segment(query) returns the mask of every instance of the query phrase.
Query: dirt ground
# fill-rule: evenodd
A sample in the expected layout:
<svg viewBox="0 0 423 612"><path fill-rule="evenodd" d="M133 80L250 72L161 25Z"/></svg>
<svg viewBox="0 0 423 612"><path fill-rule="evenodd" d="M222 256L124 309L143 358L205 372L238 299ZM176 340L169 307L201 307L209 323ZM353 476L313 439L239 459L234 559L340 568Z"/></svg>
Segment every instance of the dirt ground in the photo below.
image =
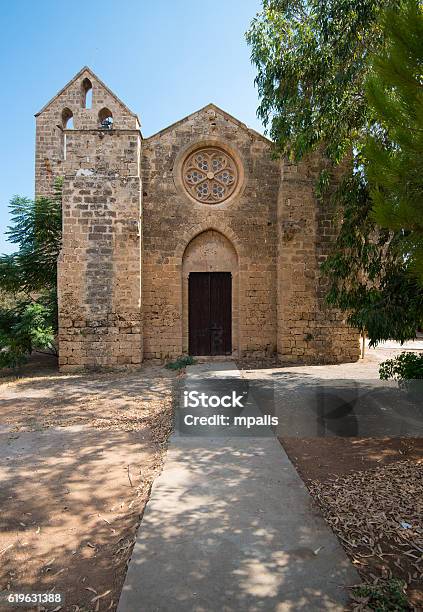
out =
<svg viewBox="0 0 423 612"><path fill-rule="evenodd" d="M154 479L161 469L164 450L171 427L172 404L178 375L159 366L145 366L137 372L125 373L60 375L52 358L40 356L17 374L5 371L0 378L0 590L65 592L66 598L60 610L74 612L116 609L135 535ZM408 597L418 609L423 609L422 567L423 439L419 438L281 438L282 444L363 578L371 582L395 575L408 582ZM376 379L379 362L390 355L387 349L355 364L312 367L314 376ZM281 368L269 363L258 365L264 379L287 372L308 376L310 367ZM244 374L256 378L258 373L244 369ZM9 606L5 610L23 610Z"/></svg>
<svg viewBox="0 0 423 612"><path fill-rule="evenodd" d="M153 480L161 469L163 454L172 424L173 390L178 376L161 367L147 366L136 372L63 376L44 361L30 372L22 372L20 379L4 378L0 390L0 590L19 591L56 592L65 594L65 602L60 609L64 611L115 610L123 583L135 536ZM22 609L8 605L7 610ZM46 608L52 610L57 603Z"/></svg>
<svg viewBox="0 0 423 612"><path fill-rule="evenodd" d="M345 438L333 437L301 439L281 438L281 443L335 532L364 581L373 583L396 577L407 583L407 596L410 603L417 611L423 608L423 438Z"/></svg>
<svg viewBox="0 0 423 612"><path fill-rule="evenodd" d="M423 461L423 438L348 438L332 437L330 438L308 438L304 439L282 438L281 441L290 459L294 464L306 484L316 480L323 483L337 476L343 476L358 471L364 471L406 459L414 462Z"/></svg>

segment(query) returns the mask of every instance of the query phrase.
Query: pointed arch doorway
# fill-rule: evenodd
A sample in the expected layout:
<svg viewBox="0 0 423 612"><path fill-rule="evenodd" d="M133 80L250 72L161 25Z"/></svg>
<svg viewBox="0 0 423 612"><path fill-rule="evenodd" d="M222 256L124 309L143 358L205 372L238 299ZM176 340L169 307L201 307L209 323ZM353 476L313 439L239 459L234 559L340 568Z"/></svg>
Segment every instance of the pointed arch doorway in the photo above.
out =
<svg viewBox="0 0 423 612"><path fill-rule="evenodd" d="M238 354L238 295L239 291L238 272L238 256L231 242L220 231L208 230L196 236L186 247L182 263L183 285L183 350L194 356L227 355Z"/></svg>

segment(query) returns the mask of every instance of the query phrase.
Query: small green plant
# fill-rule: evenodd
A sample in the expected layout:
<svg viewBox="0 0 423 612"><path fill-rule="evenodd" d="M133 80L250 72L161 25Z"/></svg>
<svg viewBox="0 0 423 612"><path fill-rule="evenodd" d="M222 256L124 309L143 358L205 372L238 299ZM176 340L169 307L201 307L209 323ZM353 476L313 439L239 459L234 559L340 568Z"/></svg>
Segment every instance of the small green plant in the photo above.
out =
<svg viewBox="0 0 423 612"><path fill-rule="evenodd" d="M379 367L379 374L381 379L384 380L393 379L398 381L400 387L406 386L407 381L417 379L423 379L423 353L402 352L401 354L392 359L387 360L381 363Z"/></svg>
<svg viewBox="0 0 423 612"><path fill-rule="evenodd" d="M353 599L362 601L365 600L366 608L378 612L407 612L413 610L408 603L404 592L405 586L403 582L397 579L392 579L383 584L377 585L361 585L353 590Z"/></svg>
<svg viewBox="0 0 423 612"><path fill-rule="evenodd" d="M177 370L184 369L186 366L195 364L196 362L194 358L190 356L181 356L176 360L167 364L166 363L166 368L173 370Z"/></svg>

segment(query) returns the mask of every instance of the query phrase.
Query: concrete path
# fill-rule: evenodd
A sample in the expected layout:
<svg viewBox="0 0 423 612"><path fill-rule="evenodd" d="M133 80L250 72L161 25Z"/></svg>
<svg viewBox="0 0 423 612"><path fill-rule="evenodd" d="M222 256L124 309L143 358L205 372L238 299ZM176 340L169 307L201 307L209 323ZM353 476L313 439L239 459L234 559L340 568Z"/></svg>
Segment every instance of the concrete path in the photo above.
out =
<svg viewBox="0 0 423 612"><path fill-rule="evenodd" d="M348 560L337 539L314 506L310 496L283 449L274 437L185 437L174 434L171 439L164 470L154 484L139 531L117 612L227 612L344 610L348 597L344 587L359 582L358 576ZM186 388L203 380L206 391L208 380L217 377L240 377L239 372L231 364L208 364L188 368Z"/></svg>

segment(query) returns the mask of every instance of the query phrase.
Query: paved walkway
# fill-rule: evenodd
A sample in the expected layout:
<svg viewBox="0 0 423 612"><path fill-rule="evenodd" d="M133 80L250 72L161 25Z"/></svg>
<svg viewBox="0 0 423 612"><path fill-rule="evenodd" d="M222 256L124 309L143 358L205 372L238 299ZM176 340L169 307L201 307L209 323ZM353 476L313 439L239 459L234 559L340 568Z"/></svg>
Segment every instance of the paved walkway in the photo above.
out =
<svg viewBox="0 0 423 612"><path fill-rule="evenodd" d="M164 470L154 484L139 531L117 612L216 612L295 611L344 610L348 597L344 587L360 581L333 533L313 505L309 494L283 449L274 437L186 437L174 434L171 439ZM241 377L233 363L223 364L207 364L189 368L185 385L188 390L204 379L204 391L210 379L217 377Z"/></svg>

